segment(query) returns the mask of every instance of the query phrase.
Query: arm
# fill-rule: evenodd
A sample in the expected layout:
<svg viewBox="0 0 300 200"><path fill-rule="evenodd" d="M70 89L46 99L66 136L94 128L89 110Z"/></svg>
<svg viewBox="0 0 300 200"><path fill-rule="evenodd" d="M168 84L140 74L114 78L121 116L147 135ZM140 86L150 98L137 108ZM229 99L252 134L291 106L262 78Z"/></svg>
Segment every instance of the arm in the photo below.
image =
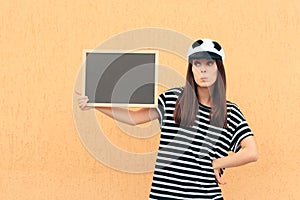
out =
<svg viewBox="0 0 300 200"><path fill-rule="evenodd" d="M96 107L97 110L102 112L108 116L109 116L121 122L131 125L135 125L151 121L157 119L159 116L155 108L143 108L139 110L136 111L130 110L123 108L119 108L113 107L115 108L109 107ZM84 111L87 110L94 108L86 105L89 100L87 96L81 96L81 94L78 90L74 92L78 95L80 95L78 98L78 105L80 109Z"/></svg>
<svg viewBox="0 0 300 200"><path fill-rule="evenodd" d="M121 122L131 125L135 125L148 122L154 120L158 118L159 116L157 112L154 108L143 108L135 111L122 108L113 107L115 108L109 107L97 107L96 109L109 116Z"/></svg>
<svg viewBox="0 0 300 200"><path fill-rule="evenodd" d="M235 167L247 164L248 163L257 161L258 157L258 154L254 138L253 136L251 136L244 138L241 142L241 150L233 155L221 158L215 159L212 164L214 169L217 180L220 184L227 184L223 181L222 181L219 173L221 168L228 168Z"/></svg>

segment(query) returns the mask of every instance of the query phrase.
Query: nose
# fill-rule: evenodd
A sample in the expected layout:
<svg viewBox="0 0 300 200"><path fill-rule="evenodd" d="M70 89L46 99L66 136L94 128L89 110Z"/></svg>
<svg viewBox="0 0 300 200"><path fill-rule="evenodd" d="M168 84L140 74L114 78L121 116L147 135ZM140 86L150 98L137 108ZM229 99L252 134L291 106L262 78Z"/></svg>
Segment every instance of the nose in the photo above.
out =
<svg viewBox="0 0 300 200"><path fill-rule="evenodd" d="M200 67L200 72L202 73L206 72L206 68L203 66Z"/></svg>

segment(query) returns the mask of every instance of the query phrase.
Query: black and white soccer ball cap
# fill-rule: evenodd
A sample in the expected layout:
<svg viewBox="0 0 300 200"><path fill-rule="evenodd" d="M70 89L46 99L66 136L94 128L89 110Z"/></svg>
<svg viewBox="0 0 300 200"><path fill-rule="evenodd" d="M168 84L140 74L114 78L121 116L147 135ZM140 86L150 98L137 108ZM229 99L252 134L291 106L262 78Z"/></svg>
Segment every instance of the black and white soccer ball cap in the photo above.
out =
<svg viewBox="0 0 300 200"><path fill-rule="evenodd" d="M225 54L223 49L219 43L213 40L208 38L203 38L205 39L200 39L194 42L189 46L187 54L187 60L189 60L191 58L221 58L224 62L225 58Z"/></svg>

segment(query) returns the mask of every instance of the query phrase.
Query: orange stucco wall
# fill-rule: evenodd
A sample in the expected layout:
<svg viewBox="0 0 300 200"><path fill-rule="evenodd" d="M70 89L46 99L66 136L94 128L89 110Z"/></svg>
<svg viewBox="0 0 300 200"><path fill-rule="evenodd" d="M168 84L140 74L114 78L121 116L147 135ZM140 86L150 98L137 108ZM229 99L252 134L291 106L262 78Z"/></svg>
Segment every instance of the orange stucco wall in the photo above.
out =
<svg viewBox="0 0 300 200"><path fill-rule="evenodd" d="M82 199L137 200L146 199L149 192L153 172L137 173L129 173L116 170L102 163L86 150L79 136L74 118L73 93L81 66L83 49L92 49L104 41L119 33L145 27L154 27L173 30L194 39L205 37L214 38L223 45L227 57L225 62L228 81L228 99L237 103L245 115L255 135L259 151L259 162L232 169L227 169L224 178L229 184L222 186L225 199L273 199L300 199L299 140L300 99L299 95L300 59L300 4L298 0L281 1L277 0L267 1L254 0L228 1L223 0L217 1L190 0L186 1L168 0L137 1L137 0L113 1L57 1L17 0L0 1L0 81L1 85L0 116L0 199L38 199ZM96 112L98 122L108 124L105 128L106 135L113 144L129 152L140 153L155 152L158 146L159 134L145 138L135 137L123 133L115 122ZM159 61L184 77L186 64L175 55L161 51ZM159 79L176 82L176 77L161 75ZM90 122L86 121L84 125L88 127ZM165 87L160 87L161 92Z"/></svg>

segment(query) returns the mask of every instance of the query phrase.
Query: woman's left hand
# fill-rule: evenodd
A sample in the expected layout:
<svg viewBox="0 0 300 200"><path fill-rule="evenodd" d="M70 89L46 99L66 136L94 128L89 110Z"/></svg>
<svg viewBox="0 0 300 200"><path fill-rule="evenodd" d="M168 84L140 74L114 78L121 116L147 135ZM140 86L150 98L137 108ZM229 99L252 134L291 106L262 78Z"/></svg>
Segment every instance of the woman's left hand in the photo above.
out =
<svg viewBox="0 0 300 200"><path fill-rule="evenodd" d="M214 170L214 172L216 179L219 184L223 185L227 184L226 182L222 180L221 175L221 169L217 167L216 163L217 161L217 159L212 161L212 165Z"/></svg>

